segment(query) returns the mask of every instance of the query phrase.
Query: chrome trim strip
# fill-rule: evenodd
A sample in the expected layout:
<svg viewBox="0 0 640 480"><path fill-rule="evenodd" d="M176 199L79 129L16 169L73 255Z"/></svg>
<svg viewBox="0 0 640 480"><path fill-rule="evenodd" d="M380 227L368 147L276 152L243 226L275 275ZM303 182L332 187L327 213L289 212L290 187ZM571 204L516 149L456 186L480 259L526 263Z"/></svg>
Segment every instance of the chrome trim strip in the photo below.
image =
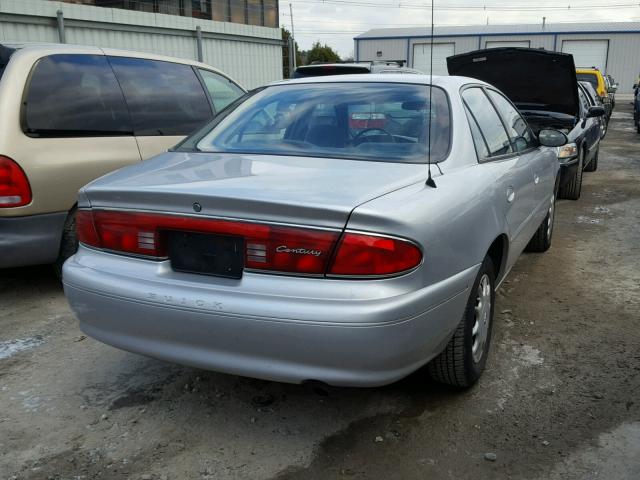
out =
<svg viewBox="0 0 640 480"><path fill-rule="evenodd" d="M130 209L115 207L105 207L94 206L87 208L86 206L77 210L94 211L94 212L101 211L110 212L108 211L133 213L146 213L159 215L189 217L191 218L221 220L240 222L262 225L270 225L315 230L337 232L342 232L344 227L326 227L279 222L232 217L228 217L188 213L176 212L169 212L141 209Z"/></svg>

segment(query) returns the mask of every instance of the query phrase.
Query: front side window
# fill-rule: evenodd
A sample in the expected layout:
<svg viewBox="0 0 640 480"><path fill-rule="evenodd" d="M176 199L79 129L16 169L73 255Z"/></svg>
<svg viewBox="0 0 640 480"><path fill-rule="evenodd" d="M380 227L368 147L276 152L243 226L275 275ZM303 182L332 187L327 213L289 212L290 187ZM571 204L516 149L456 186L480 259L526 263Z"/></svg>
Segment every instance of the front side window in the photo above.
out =
<svg viewBox="0 0 640 480"><path fill-rule="evenodd" d="M225 108L226 106L244 94L243 90L229 79L211 71L200 69L200 73L207 89L212 99L216 112L218 112Z"/></svg>
<svg viewBox="0 0 640 480"><path fill-rule="evenodd" d="M580 116L584 117L588 111L589 109L589 103L584 93L580 90L579 91L579 97L581 105L582 115Z"/></svg>
<svg viewBox="0 0 640 480"><path fill-rule="evenodd" d="M106 57L98 55L84 55L60 54L41 58L35 66L27 89L23 111L23 127L26 134L44 136L90 136L113 135L131 135L133 130L123 95Z"/></svg>
<svg viewBox="0 0 640 480"><path fill-rule="evenodd" d="M135 135L146 136L175 135L188 135L212 118L213 114L205 93L193 69L187 65L161 61L124 57L109 57L110 62L121 85L131 114Z"/></svg>
<svg viewBox="0 0 640 480"><path fill-rule="evenodd" d="M491 157L513 153L511 143L500 118L494 107L481 88L467 88L462 94L463 101L468 109L469 113L474 119L482 134L485 143Z"/></svg>
<svg viewBox="0 0 640 480"><path fill-rule="evenodd" d="M444 160L449 150L451 134L451 115L446 93L441 89L434 86L431 104L429 104L429 87L424 85L393 83L345 82L272 86L260 91L243 102L200 139L196 140L198 149L203 151L253 153L357 159L397 162L426 163L429 145L431 149L431 159L435 162Z"/></svg>
<svg viewBox="0 0 640 480"><path fill-rule="evenodd" d="M491 99L495 103L496 107L504 119L510 139L518 152L536 147L536 143L527 123L514 106L501 94L492 90L488 90L488 94Z"/></svg>

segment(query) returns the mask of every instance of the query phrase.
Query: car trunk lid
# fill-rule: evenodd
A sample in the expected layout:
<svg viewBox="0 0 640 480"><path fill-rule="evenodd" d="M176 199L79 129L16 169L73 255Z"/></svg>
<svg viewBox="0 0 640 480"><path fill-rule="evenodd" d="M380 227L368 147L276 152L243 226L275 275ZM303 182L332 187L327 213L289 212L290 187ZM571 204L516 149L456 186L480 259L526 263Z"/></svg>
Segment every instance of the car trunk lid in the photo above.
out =
<svg viewBox="0 0 640 480"><path fill-rule="evenodd" d="M424 180L426 173L426 165L322 158L211 153L170 152L153 159L109 174L89 184L83 192L93 208L141 210L214 216L268 222L276 222L320 227L343 228L351 211L358 205L397 189Z"/></svg>
<svg viewBox="0 0 640 480"><path fill-rule="evenodd" d="M521 111L542 111L559 113L569 115L575 118L579 116L579 103L576 70L572 55L535 49L509 47L479 50L447 58L448 74L475 78L491 84L507 95Z"/></svg>

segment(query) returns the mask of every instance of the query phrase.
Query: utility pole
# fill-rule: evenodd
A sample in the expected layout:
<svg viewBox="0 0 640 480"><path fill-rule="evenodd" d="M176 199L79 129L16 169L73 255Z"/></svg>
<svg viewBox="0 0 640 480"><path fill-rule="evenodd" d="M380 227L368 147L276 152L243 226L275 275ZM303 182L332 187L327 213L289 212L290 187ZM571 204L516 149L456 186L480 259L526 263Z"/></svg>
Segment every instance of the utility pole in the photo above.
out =
<svg viewBox="0 0 640 480"><path fill-rule="evenodd" d="M289 3L290 11L291 25L291 29L292 47L293 63L294 69L297 67L296 60L295 38L294 25L294 20L292 10L292 5L293 4Z"/></svg>

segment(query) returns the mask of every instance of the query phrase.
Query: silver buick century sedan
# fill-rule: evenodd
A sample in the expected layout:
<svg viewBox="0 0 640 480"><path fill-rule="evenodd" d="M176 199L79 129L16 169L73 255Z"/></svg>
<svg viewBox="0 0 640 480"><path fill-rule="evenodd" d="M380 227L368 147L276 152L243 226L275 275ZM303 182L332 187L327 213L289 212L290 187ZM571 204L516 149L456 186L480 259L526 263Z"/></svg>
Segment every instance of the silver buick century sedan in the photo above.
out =
<svg viewBox="0 0 640 480"><path fill-rule="evenodd" d="M102 177L80 190L77 217L80 250L63 265L65 293L86 334L118 348L191 366L283 382L318 381L341 386L375 386L391 383L427 365L426 369L435 380L466 388L476 382L484 368L490 346L495 290L524 249L541 252L550 248L558 174L557 147L567 142L562 132L543 129L536 137L508 98L490 85L465 77L432 77L417 75L355 75L280 82L252 92L229 106L215 120L169 152Z"/></svg>

